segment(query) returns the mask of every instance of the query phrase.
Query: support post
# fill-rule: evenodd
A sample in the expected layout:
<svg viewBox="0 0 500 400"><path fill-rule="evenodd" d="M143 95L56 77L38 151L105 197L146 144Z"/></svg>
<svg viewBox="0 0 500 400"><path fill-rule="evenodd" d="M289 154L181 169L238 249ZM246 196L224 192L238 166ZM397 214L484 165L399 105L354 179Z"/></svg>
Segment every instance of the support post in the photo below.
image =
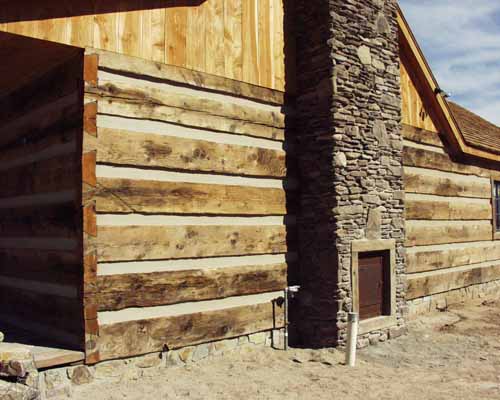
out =
<svg viewBox="0 0 500 400"><path fill-rule="evenodd" d="M356 352L358 331L359 319L358 313L352 312L348 314L348 336L346 354L346 359L345 364L350 367L354 367L356 360Z"/></svg>

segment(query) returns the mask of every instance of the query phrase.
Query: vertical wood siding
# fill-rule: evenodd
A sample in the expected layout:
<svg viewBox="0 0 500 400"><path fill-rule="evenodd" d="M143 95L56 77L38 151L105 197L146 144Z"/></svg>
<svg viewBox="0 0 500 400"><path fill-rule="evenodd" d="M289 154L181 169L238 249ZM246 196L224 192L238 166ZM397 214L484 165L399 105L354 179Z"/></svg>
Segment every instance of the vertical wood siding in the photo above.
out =
<svg viewBox="0 0 500 400"><path fill-rule="evenodd" d="M0 7L0 30L81 47L93 47L227 77L278 90L284 90L284 27L283 0L207 0L198 5L187 5L183 2L169 2L161 8L155 2L143 0L131 0L120 3L107 0L96 0L94 10L89 10L87 5L81 13L82 4L64 4L67 11L65 17L53 18L47 17L47 11L35 6L28 16L22 9L15 12L9 7Z"/></svg>

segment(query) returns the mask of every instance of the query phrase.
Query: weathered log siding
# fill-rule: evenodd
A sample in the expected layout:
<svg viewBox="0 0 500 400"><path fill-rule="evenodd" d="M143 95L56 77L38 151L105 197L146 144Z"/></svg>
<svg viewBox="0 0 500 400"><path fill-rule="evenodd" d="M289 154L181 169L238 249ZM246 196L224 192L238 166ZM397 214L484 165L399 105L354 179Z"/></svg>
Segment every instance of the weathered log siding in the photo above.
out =
<svg viewBox="0 0 500 400"><path fill-rule="evenodd" d="M407 299L414 300L500 279L500 242L493 240L491 190L491 177L496 176L499 172L456 160L447 153L447 148L437 133L419 129L405 125L403 131L405 137L404 160L406 200L406 233L408 286Z"/></svg>
<svg viewBox="0 0 500 400"><path fill-rule="evenodd" d="M85 197L94 214L97 236L87 245L96 252L95 274L86 277L86 305L97 312L98 334L93 361L160 351L166 346L173 348L281 327L283 309L273 302L287 285L288 263L295 258L292 247L294 232L293 197L297 187L291 173L293 141L287 128L293 126L285 107L282 93L200 73L167 66L157 69L151 62L89 49L87 59L95 61L94 82L86 81L85 102L95 115L95 134L86 133L84 144L91 174Z"/></svg>
<svg viewBox="0 0 500 400"><path fill-rule="evenodd" d="M82 263L81 256L80 162L79 150L81 141L83 86L81 79L83 72L83 50L59 46L52 53L48 45L38 49L38 57L35 61L28 52L13 53L1 61L14 70L19 65L35 62L42 73L20 83L10 82L10 92L0 99L0 320L29 329L35 330L37 334L45 335L54 343L77 349L83 349L83 316L81 302ZM58 58L43 57L45 49L51 55L57 53Z"/></svg>

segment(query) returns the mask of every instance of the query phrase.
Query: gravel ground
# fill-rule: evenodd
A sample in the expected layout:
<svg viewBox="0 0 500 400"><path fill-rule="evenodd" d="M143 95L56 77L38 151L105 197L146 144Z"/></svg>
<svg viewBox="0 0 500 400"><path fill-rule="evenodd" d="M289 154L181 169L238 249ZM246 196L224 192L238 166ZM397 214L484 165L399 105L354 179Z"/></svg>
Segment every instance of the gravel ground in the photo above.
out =
<svg viewBox="0 0 500 400"><path fill-rule="evenodd" d="M333 349L314 350L292 349L286 352L260 348L245 348L236 352L183 367L166 369L164 375L117 382L100 381L77 388L71 397L75 400L104 399L205 399L329 399L402 399L406 400L419 399L500 399L500 301L479 301L453 307L444 312L428 315L410 323L409 335L359 351L357 367L349 368L342 365L344 353Z"/></svg>

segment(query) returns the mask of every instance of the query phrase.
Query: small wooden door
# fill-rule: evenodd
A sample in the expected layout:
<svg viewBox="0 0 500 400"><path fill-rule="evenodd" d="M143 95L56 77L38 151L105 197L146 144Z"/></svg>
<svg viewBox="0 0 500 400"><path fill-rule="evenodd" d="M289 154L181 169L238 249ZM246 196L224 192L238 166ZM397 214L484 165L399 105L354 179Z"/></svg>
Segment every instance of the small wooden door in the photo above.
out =
<svg viewBox="0 0 500 400"><path fill-rule="evenodd" d="M359 311L360 319L366 319L389 314L389 290L388 257L386 252L371 252L369 253L360 253L358 258L359 300Z"/></svg>

